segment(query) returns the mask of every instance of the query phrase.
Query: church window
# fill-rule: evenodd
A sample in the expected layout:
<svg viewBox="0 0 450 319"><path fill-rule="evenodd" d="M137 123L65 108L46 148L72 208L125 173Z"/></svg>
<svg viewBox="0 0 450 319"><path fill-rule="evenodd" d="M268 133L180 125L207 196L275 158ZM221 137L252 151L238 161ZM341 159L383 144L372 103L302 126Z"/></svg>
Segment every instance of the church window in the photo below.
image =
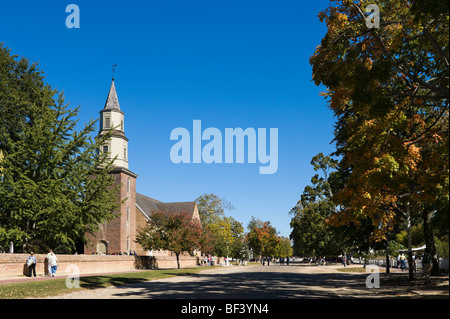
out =
<svg viewBox="0 0 450 319"><path fill-rule="evenodd" d="M108 153L108 147L109 146L105 145L103 147L103 153Z"/></svg>
<svg viewBox="0 0 450 319"><path fill-rule="evenodd" d="M130 191L130 179L128 176L127 181L127 193L131 192Z"/></svg>
<svg viewBox="0 0 450 319"><path fill-rule="evenodd" d="M124 124L122 119L121 124L121 131L124 131Z"/></svg>
<svg viewBox="0 0 450 319"><path fill-rule="evenodd" d="M127 222L129 222L130 218L130 209L131 208L127 207Z"/></svg>
<svg viewBox="0 0 450 319"><path fill-rule="evenodd" d="M126 160L127 159L127 155L126 148L124 148L124 159Z"/></svg>
<svg viewBox="0 0 450 319"><path fill-rule="evenodd" d="M105 118L105 128L110 128L110 118Z"/></svg>

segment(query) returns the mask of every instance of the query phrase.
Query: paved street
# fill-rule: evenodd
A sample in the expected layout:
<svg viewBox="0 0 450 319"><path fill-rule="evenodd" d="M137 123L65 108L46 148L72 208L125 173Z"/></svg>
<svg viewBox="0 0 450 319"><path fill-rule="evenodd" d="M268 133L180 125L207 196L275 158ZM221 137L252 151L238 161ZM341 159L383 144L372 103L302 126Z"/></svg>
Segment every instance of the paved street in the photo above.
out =
<svg viewBox="0 0 450 319"><path fill-rule="evenodd" d="M440 296L448 299L448 276L436 280L432 286L423 286L421 274L414 285L405 284L406 273L402 274L394 274L397 284L386 284L386 274L381 274L380 289L368 289L364 283L368 274L362 273L344 273L336 270L342 266L332 265L324 267L302 264L293 264L289 266L262 266L256 265L241 267L237 266L212 268L190 276L180 276L128 285L91 290L85 290L53 298L84 299L110 299L119 298L148 299L169 298L196 299L266 299L313 298L350 298L409 297Z"/></svg>

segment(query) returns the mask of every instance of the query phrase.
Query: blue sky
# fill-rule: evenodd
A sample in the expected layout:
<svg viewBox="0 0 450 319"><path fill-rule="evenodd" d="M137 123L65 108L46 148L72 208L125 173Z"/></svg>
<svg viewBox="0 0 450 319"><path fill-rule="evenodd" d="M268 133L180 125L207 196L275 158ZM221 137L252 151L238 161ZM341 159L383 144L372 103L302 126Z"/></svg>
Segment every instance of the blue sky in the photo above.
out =
<svg viewBox="0 0 450 319"><path fill-rule="evenodd" d="M129 140L129 169L139 175L137 182L138 192L165 202L176 201L191 201L202 194L213 193L231 202L236 209L226 213L246 225L252 216L270 221L283 236L289 236L290 209L295 205L314 172L310 164L311 158L320 152L327 154L332 152L334 117L319 94L324 88L316 87L311 80L312 73L309 59L326 31L326 26L318 20L317 14L328 5L328 1L263 1L168 0L162 1L111 1L57 0L51 1L3 1L0 5L0 39L12 52L38 62L50 86L64 91L66 100L73 107L80 106L80 125L98 117L106 99L111 82L113 64L117 64L115 83L121 108L125 115L125 133ZM184 127L191 132L194 119L202 120L202 128L216 127L224 134L225 128L278 128L278 171L272 175L259 175L259 164L174 164L170 159L170 149L176 143L168 138L173 128ZM66 28L66 6L73 3L80 7L80 29Z"/></svg>

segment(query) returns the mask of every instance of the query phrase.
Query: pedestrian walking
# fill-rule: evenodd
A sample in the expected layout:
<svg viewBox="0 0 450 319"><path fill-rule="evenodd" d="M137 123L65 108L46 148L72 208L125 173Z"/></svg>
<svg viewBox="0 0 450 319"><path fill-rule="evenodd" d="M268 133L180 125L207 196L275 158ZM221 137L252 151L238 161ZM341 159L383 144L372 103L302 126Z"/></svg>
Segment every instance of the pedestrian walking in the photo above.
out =
<svg viewBox="0 0 450 319"><path fill-rule="evenodd" d="M432 257L430 253L429 252L428 248L426 248L424 253L422 257L422 262L425 279L425 284L430 284L431 282L431 277L432 261Z"/></svg>
<svg viewBox="0 0 450 319"><path fill-rule="evenodd" d="M406 270L406 258L404 254L402 253L400 257L401 267L401 271Z"/></svg>
<svg viewBox="0 0 450 319"><path fill-rule="evenodd" d="M34 275L35 278L36 276L36 267L37 261L36 257L35 257L33 252L31 252L27 259L27 264L29 272L29 277L31 277Z"/></svg>
<svg viewBox="0 0 450 319"><path fill-rule="evenodd" d="M412 263L413 271L416 272L417 268L417 264L416 266L417 261L417 257L415 251L412 256Z"/></svg>
<svg viewBox="0 0 450 319"><path fill-rule="evenodd" d="M52 252L51 251L49 259L49 263L51 271L51 276L54 277L56 273L56 271L58 267L58 261L56 255Z"/></svg>
<svg viewBox="0 0 450 319"><path fill-rule="evenodd" d="M397 258L397 268L400 268L401 259L401 255L399 254Z"/></svg>
<svg viewBox="0 0 450 319"><path fill-rule="evenodd" d="M346 257L344 254L342 257L342 263L344 266L345 268L346 266Z"/></svg>
<svg viewBox="0 0 450 319"><path fill-rule="evenodd" d="M51 256L53 252L52 253L52 249L49 249L49 252L46 257L47 265L47 276L51 276L51 268L50 261L49 261Z"/></svg>

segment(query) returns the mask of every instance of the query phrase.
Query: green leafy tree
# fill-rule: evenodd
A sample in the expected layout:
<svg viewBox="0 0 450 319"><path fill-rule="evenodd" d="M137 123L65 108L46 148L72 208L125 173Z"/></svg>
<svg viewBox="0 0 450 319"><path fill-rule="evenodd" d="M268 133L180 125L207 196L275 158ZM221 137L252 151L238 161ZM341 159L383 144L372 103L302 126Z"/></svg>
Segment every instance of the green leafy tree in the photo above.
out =
<svg viewBox="0 0 450 319"><path fill-rule="evenodd" d="M185 212L176 212L178 213L158 211L152 214L145 227L139 230L135 241L147 250L168 250L174 252L176 256L178 269L180 269L180 262L179 258L182 253L189 253L192 257L196 250L201 250L206 243L206 241L200 224L197 220L193 220L189 214Z"/></svg>
<svg viewBox="0 0 450 319"><path fill-rule="evenodd" d="M372 1L357 2L344 0L335 2L319 14L319 18L327 24L327 32L310 61L313 67L313 79L317 85L323 85L328 89L324 94L329 100L329 105L338 119L335 132L337 150L336 155L341 156L340 167L346 174L343 188L333 196L333 201L342 207L333 218L334 225L358 224L367 218L372 222L374 229L371 240L384 241L401 217L406 221L407 231L411 235L412 220L422 217L425 242L434 256L435 252L432 222L434 216L444 219L449 218L438 215L431 206L438 201L448 201L449 159L448 155L449 41L449 4L445 1ZM381 21L379 27L368 29L366 9L369 4L376 4L380 11ZM412 247L410 236L408 246ZM438 265L434 257L433 265Z"/></svg>
<svg viewBox="0 0 450 319"><path fill-rule="evenodd" d="M230 203L214 194L204 194L196 199L200 217L205 232L209 233L209 237L211 238L211 249L209 252L217 256L222 257L229 256L232 252L236 250L235 246L240 246L243 239L243 228L242 224L233 218L225 216L224 209L233 209L233 207Z"/></svg>
<svg viewBox="0 0 450 319"><path fill-rule="evenodd" d="M330 174L336 169L337 161L320 153L312 158L311 163L315 171L321 170L321 176L318 174L314 175L311 180L312 185L306 186L300 200L290 213L292 216L291 225L292 231L290 237L294 243L294 253L300 256L319 256L333 254L338 254L340 246L343 252L342 240L338 240L340 233L326 223L327 219L335 212L336 206L331 199L333 192L330 181Z"/></svg>
<svg viewBox="0 0 450 319"><path fill-rule="evenodd" d="M293 252L293 250L290 239L285 237L280 237L280 242L278 246L277 251L276 257L280 257L284 258L292 256Z"/></svg>
<svg viewBox="0 0 450 319"><path fill-rule="evenodd" d="M85 233L98 230L98 225L115 217L114 212L117 208L117 187L113 187L113 179L109 173L111 162L107 162L104 156L97 154L98 147L110 136L105 136L95 141L89 136L95 129L95 122L91 121L79 131L75 130L79 108L70 109L64 103L63 95L44 83L43 76L36 63L30 64L27 59L9 55L11 51L0 44L0 150L3 154L2 167L2 176L0 180L0 245L7 245L11 240L19 251L27 252L32 250L44 252L50 247L61 253L74 252L77 243L87 241Z"/></svg>
<svg viewBox="0 0 450 319"><path fill-rule="evenodd" d="M270 221L264 222L257 218L253 216L249 223L247 227L249 231L246 235L246 241L249 247L253 252L253 254L262 257L269 257L276 256L277 252L278 246L281 240L277 234L276 228L271 225Z"/></svg>

